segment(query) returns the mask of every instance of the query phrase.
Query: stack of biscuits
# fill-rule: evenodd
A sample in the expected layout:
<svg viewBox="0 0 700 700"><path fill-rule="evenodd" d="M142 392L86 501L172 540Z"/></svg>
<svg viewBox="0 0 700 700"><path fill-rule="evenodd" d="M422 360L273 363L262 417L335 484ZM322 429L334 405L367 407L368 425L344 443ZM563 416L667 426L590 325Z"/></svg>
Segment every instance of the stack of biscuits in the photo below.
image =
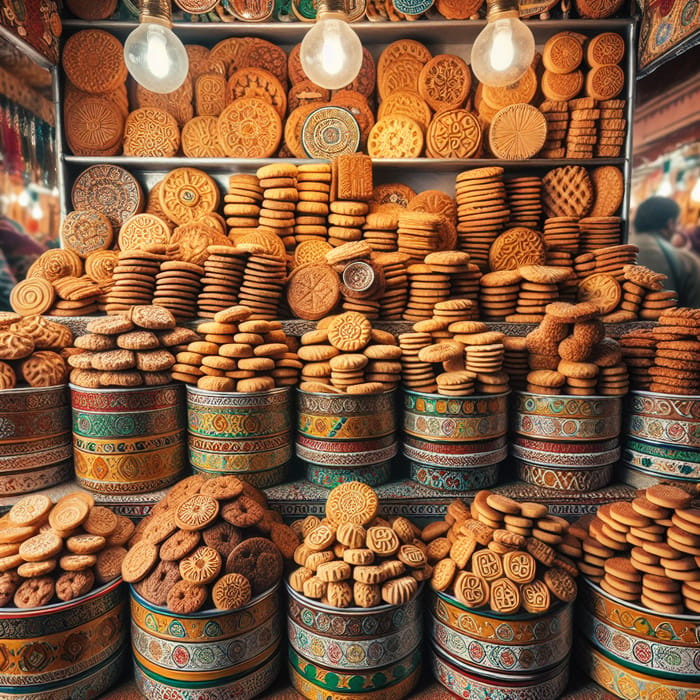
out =
<svg viewBox="0 0 700 700"><path fill-rule="evenodd" d="M74 341L75 351L68 356L68 364L73 368L70 374L70 381L77 386L88 388L152 386L167 384L171 381L171 370L176 360L172 351L198 337L191 329L177 327L175 317L166 309L153 305L133 306L126 315L117 315L91 320L86 327L87 333L76 337Z"/></svg>
<svg viewBox="0 0 700 700"><path fill-rule="evenodd" d="M649 369L653 367L657 341L652 328L648 329L637 329L626 332L619 337L623 360L628 368L631 390L649 391L653 379Z"/></svg>
<svg viewBox="0 0 700 700"><path fill-rule="evenodd" d="M310 392L361 394L381 393L395 388L401 380L401 350L391 333L374 329L367 316L351 311L319 320L316 330L303 334L297 353L302 363L300 389Z"/></svg>
<svg viewBox="0 0 700 700"><path fill-rule="evenodd" d="M264 493L233 476L228 475L205 479L201 474L186 478L171 488L140 523L129 541L129 548L120 564L123 580L133 585L135 591L147 601L177 614L190 614L208 606L220 610L230 610L242 607L252 598L266 592L281 579L285 560L290 560L299 543L298 537L282 520L278 513L269 509Z"/></svg>
<svg viewBox="0 0 700 700"><path fill-rule="evenodd" d="M235 243L238 237L255 231L258 225L258 219L263 198L263 191L255 174L234 174L229 177L228 191L224 196L224 203L223 212L226 217L229 238Z"/></svg>
<svg viewBox="0 0 700 700"><path fill-rule="evenodd" d="M600 114L598 137L595 150L595 157L611 157L615 158L620 156L625 141L626 127L626 117L625 113L626 99L609 99L598 103Z"/></svg>
<svg viewBox="0 0 700 700"><path fill-rule="evenodd" d="M298 173L296 165L289 163L276 163L259 168L256 174L263 198L258 216L258 227L279 237L288 251L293 251L296 242L295 235L295 215L296 207L299 197L296 178Z"/></svg>
<svg viewBox="0 0 700 700"><path fill-rule="evenodd" d="M425 542L428 562L434 568L430 582L434 590L451 592L467 608L476 609L488 606L492 611L508 615L517 613L522 609L531 614L542 614L558 601L569 603L576 598L578 568L570 557L581 551L570 544L568 521L547 514L547 506L536 503L522 503L504 496L483 490L476 493L470 507L460 498L448 504L445 520L429 524L422 530L421 539Z"/></svg>
<svg viewBox="0 0 700 700"><path fill-rule="evenodd" d="M597 142L597 121L600 116L600 110L596 108L596 100L590 96L569 101L569 111L570 117L566 140L566 158L588 159L593 157L595 146Z"/></svg>
<svg viewBox="0 0 700 700"><path fill-rule="evenodd" d="M294 561L299 567L290 573L288 581L291 588L306 597L336 608L371 608L382 604L397 605L406 603L416 595L420 582L430 577L432 569L428 564L426 547L419 537L421 531L409 520L401 516L389 522L378 516L379 502L376 494L370 486L359 482L348 482L335 487L330 493L326 502L324 523L314 515L295 522L291 527L304 539L294 553Z"/></svg>
<svg viewBox="0 0 700 700"><path fill-rule="evenodd" d="M615 340L605 337L605 327L600 319L598 310L593 303L570 304L565 302L555 302L547 306L544 318L537 328L526 335L526 346L530 354L528 359L531 370L527 377L527 390L534 393L554 395L561 394L586 396L591 395L617 396L626 394L629 388L629 380L620 345Z"/></svg>
<svg viewBox="0 0 700 700"><path fill-rule="evenodd" d="M547 123L547 137L543 148L539 155L544 158L563 158L566 153L565 141L567 128L569 123L569 105L567 101L558 101L546 100L540 104L540 110L543 114Z"/></svg>
<svg viewBox="0 0 700 700"><path fill-rule="evenodd" d="M134 525L126 516L116 514L107 507L96 506L93 497L85 491L77 491L65 495L55 505L45 494L33 494L22 498L12 507L5 518L0 538L3 554L0 560L0 607L7 608L12 603L19 609L35 609L58 601L67 602L87 594L94 589L120 577L122 562L126 554L125 546L134 531Z"/></svg>
<svg viewBox="0 0 700 700"><path fill-rule="evenodd" d="M295 229L294 233L297 244L310 240L328 240L328 220L331 185L331 166L325 163L301 164L297 169L297 188L299 195L295 211Z"/></svg>
<svg viewBox="0 0 700 700"><path fill-rule="evenodd" d="M172 370L172 378L210 391L243 393L265 391L278 387L296 385L301 364L296 354L290 350L290 342L278 321L252 319L251 309L245 306L233 306L216 313L213 320L198 324L197 331L201 337L188 344L186 348L177 353Z"/></svg>
<svg viewBox="0 0 700 700"><path fill-rule="evenodd" d="M639 605L658 613L675 615L700 613L700 568L697 560L700 555L700 510L692 507L690 494L674 486L659 483L639 492L632 501L619 501L599 507L595 516L586 516L569 529L580 540L580 550L577 556L579 570L611 595Z"/></svg>
<svg viewBox="0 0 700 700"><path fill-rule="evenodd" d="M72 344L73 334L67 327L38 315L22 317L13 312L1 312L0 317L0 390L8 390L24 384L33 387L41 387L58 385L67 382L68 368L65 357L71 352L66 350Z"/></svg>

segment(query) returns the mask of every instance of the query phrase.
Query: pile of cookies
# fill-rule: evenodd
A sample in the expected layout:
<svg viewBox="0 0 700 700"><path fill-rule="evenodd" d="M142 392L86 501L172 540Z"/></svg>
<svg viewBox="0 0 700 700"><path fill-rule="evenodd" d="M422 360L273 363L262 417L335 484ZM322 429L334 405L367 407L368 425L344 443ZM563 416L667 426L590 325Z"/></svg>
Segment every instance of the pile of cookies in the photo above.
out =
<svg viewBox="0 0 700 700"><path fill-rule="evenodd" d="M209 606L222 610L237 609L278 583L282 576L285 559L290 559L299 543L298 537L290 527L282 523L281 516L268 508L265 494L233 476L222 476L205 479L202 475L189 476L172 487L139 524L129 543L129 549L121 564L121 571L124 581L131 584L137 593L152 604L167 608L174 613L187 615Z"/></svg>
<svg viewBox="0 0 700 700"><path fill-rule="evenodd" d="M391 333L374 328L367 317L357 312L349 311L339 315L327 317L318 322L316 330L305 333L301 338L301 344L297 351L299 359L302 363L300 389L304 391L326 393L371 394L392 390L400 383L402 367L401 361L402 351Z"/></svg>
<svg viewBox="0 0 700 700"><path fill-rule="evenodd" d="M175 319L168 310L152 305L141 305L133 307L122 315L109 316L92 320L86 326L87 333L76 337L67 362L72 368L69 381L77 386L89 388L156 386L171 382L171 368L175 362L173 352L199 336L188 328L177 327Z"/></svg>
<svg viewBox="0 0 700 700"><path fill-rule="evenodd" d="M585 396L590 395L623 396L629 391L629 378L619 342L605 336L605 325L600 319L599 307L590 301L571 304L564 302L555 302L547 306L544 318L537 328L526 336L526 347L529 353L528 362L531 370L527 376L527 390L534 393L554 395L561 394Z"/></svg>
<svg viewBox="0 0 700 700"><path fill-rule="evenodd" d="M44 494L34 494L21 498L0 521L0 607L8 607L12 602L18 608L37 608L59 601L66 602L87 594L96 587L120 577L122 561L126 553L125 546L134 531L134 525L127 517L116 514L107 507L96 506L91 495L81 490L66 495L55 504Z"/></svg>
<svg viewBox="0 0 700 700"><path fill-rule="evenodd" d="M251 310L245 306L233 306L215 313L213 320L200 323L196 330L201 336L176 353L172 367L172 379L195 385L200 389L222 392L257 392L270 390L279 387L296 385L302 364L293 349L294 345L284 332L279 321L250 320Z"/></svg>
<svg viewBox="0 0 700 700"><path fill-rule="evenodd" d="M54 316L75 316L91 314L97 311L105 290L104 279L97 281L86 273L88 260L84 260L71 249L49 249L40 255L28 270L26 279L20 281L11 292L10 303L13 310L23 316L42 314L48 314ZM97 274L105 265L110 266L109 262L98 263L98 257L107 251L100 250L90 256L90 270L94 269Z"/></svg>
<svg viewBox="0 0 700 700"><path fill-rule="evenodd" d="M123 154L138 157L172 157L180 153L195 158L331 157L329 133L333 132L335 153L342 146L347 153L362 150L377 158L469 158L481 155L484 125L488 126L490 150L499 158L525 159L544 149L545 157L592 157L595 144L598 156L609 156L625 139L624 100L614 99L624 86L624 73L618 64L624 56L625 42L620 35L607 32L590 39L568 31L553 35L545 46L541 62L535 61L522 79L502 89L473 82L470 67L459 55L435 54L418 40L402 39L387 45L376 63L366 49L359 75L348 87L333 94L309 81L301 66L299 44L288 54L264 38L228 37L210 48L188 44L189 72L182 86L168 94L153 93L134 83L127 91L121 42L103 30L86 29L73 34L66 43L62 61L66 77L64 118L66 139L74 156ZM532 104L541 90L546 99L542 111ZM96 66L89 60L99 45L104 47ZM585 76L581 67L585 50L590 69ZM458 16L473 10L454 3ZM582 92L589 97L575 99ZM566 117L550 119L549 114Z"/></svg>
<svg viewBox="0 0 700 700"><path fill-rule="evenodd" d="M406 603L418 592L419 582L430 577L432 569L428 564L425 545L419 538L420 530L405 517L398 517L391 523L378 516L379 502L376 494L370 486L359 482L347 482L335 487L328 496L325 509L326 515L323 521L312 515L292 524L292 528L304 538L294 552L294 562L300 567L289 574L288 581L291 588L307 597L336 608L369 608L384 604L399 605Z"/></svg>
<svg viewBox="0 0 700 700"><path fill-rule="evenodd" d="M609 594L626 601L638 603L655 612L671 614L700 613L700 567L697 560L700 555L700 510L691 506L691 495L676 487L659 483L639 492L632 501L620 501L600 506L595 516L587 516L570 528L581 540L578 566L581 572L597 583Z"/></svg>
<svg viewBox="0 0 700 700"><path fill-rule="evenodd" d="M660 393L688 395L700 395L700 314L697 309L682 307L664 310L658 320L658 326L651 329L639 329L627 332L619 338L624 360L630 369L631 388L637 390L648 390Z"/></svg>
<svg viewBox="0 0 700 700"><path fill-rule="evenodd" d="M542 614L559 601L570 604L577 595L577 565L570 557L580 551L577 539L569 537L567 521L547 513L547 506L537 503L523 503L483 489L476 494L470 507L460 499L449 503L444 521L430 523L421 532L429 563L433 568L430 583L435 591L448 591L467 607L477 609L488 605L492 611L504 614L515 614L522 609L531 614Z"/></svg>
<svg viewBox="0 0 700 700"><path fill-rule="evenodd" d="M43 387L63 384L67 381L68 369L64 356L66 348L70 346L73 340L72 331L59 323L51 321L39 315L25 316L10 312L0 312L0 389L5 390L24 385L32 387Z"/></svg>
<svg viewBox="0 0 700 700"><path fill-rule="evenodd" d="M503 393L509 389L509 376L503 371L504 349L504 333L497 331L489 331L485 323L471 320L452 320L456 315L445 316L445 309L436 309L433 318L414 324L412 332L399 335L399 342L402 352L402 371L404 384L411 389L427 393L435 392L447 396L467 396L477 393Z"/></svg>

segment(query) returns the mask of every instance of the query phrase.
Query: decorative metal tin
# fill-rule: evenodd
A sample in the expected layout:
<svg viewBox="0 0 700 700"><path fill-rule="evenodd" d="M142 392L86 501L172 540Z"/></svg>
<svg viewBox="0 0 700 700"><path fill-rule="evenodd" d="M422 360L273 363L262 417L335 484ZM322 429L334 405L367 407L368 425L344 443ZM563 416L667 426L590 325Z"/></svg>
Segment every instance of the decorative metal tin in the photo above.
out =
<svg viewBox="0 0 700 700"><path fill-rule="evenodd" d="M512 420L512 430L519 435L550 440L575 441L608 440L619 436L621 428L622 400L618 397L582 397L548 396L519 392L515 396Z"/></svg>
<svg viewBox="0 0 700 700"><path fill-rule="evenodd" d="M403 630L406 626L413 627L420 624L422 619L422 607L420 594L401 606L383 605L368 609L353 608L347 609L330 607L304 597L287 586L289 596L288 603L289 620L298 626L321 635L332 635L339 638L350 639L370 639L395 635Z"/></svg>
<svg viewBox="0 0 700 700"><path fill-rule="evenodd" d="M674 478L682 478L696 481L700 481L700 463L683 461L675 457L665 458L657 456L652 457L625 446L622 455L623 461L626 465L643 469L648 473L658 475L659 480L667 477ZM676 452L683 452L679 450Z"/></svg>
<svg viewBox="0 0 700 700"><path fill-rule="evenodd" d="M73 408L73 440L76 477L80 486L99 493L142 493L168 487L176 481L187 465L184 441L184 391L181 385L171 384L157 387L146 387L115 391L100 389L94 390L71 386L71 397Z"/></svg>
<svg viewBox="0 0 700 700"><path fill-rule="evenodd" d="M585 492L602 488L611 482L613 471L613 465L611 464L600 467L571 469L553 468L535 464L520 460L515 460L518 472L518 479L541 487L569 491Z"/></svg>
<svg viewBox="0 0 700 700"><path fill-rule="evenodd" d="M668 615L652 611L637 604L625 601L612 596L587 578L581 576L577 605L591 613L599 620L628 635L636 637L649 643L661 643L673 646L682 646L700 650L700 618L696 615Z"/></svg>
<svg viewBox="0 0 700 700"><path fill-rule="evenodd" d="M419 667L408 676L394 685L377 690L358 693L331 692L302 677L294 668L290 668L290 676L291 682L297 692L310 700L400 700L408 696L415 688L420 680L421 668Z"/></svg>
<svg viewBox="0 0 700 700"><path fill-rule="evenodd" d="M410 15L419 15L430 9L433 5L435 0L393 0L394 7L399 12Z"/></svg>
<svg viewBox="0 0 700 700"><path fill-rule="evenodd" d="M512 438L512 444L517 445L523 448L537 450L544 452L552 452L575 455L580 453L601 452L615 449L619 444L619 439L615 438L605 441L585 442L587 443L554 441L549 440L528 438L516 435Z"/></svg>
<svg viewBox="0 0 700 700"><path fill-rule="evenodd" d="M96 454L74 449L74 462L76 477L79 483L86 488L105 493L141 493L166 487L174 483L187 464L183 442L168 447L134 454Z"/></svg>
<svg viewBox="0 0 700 700"><path fill-rule="evenodd" d="M265 489L280 484L286 480L288 468L288 464L261 471L253 472L239 472L235 474L256 488ZM201 468L194 468L193 471L208 476L213 476L220 475L222 472L214 471L208 471Z"/></svg>
<svg viewBox="0 0 700 700"><path fill-rule="evenodd" d="M491 451L466 454L455 453L449 454L419 449L408 444L404 443L402 449L404 456L411 461L422 465L438 467L450 467L464 470L470 468L488 466L501 463L508 456L508 450L506 446Z"/></svg>
<svg viewBox="0 0 700 700"><path fill-rule="evenodd" d="M200 700L205 697L209 700L230 700L234 698L238 700L251 700L262 694L272 685L279 674L282 663L281 652L277 651L272 657L252 672L247 673L240 677L220 681L216 686L198 687L188 687L169 679L163 679L147 674L137 661L134 665L134 674L136 685L142 694L150 700Z"/></svg>
<svg viewBox="0 0 700 700"><path fill-rule="evenodd" d="M0 697L45 698L92 698L104 691L116 680L113 665L121 661L126 644L126 629L127 615L121 579L117 579L69 602L30 609L0 609L0 659L5 660L0 666ZM90 675L93 685L86 681Z"/></svg>
<svg viewBox="0 0 700 700"><path fill-rule="evenodd" d="M68 405L68 394L66 385L57 385L55 386L38 388L30 387L16 388L5 390L0 390L0 415L5 415L11 413L25 413L40 410L64 407Z"/></svg>
<svg viewBox="0 0 700 700"><path fill-rule="evenodd" d="M183 388L181 384L170 384L157 387L128 389L88 389L70 384L72 408L79 411L102 413L121 413L131 411L158 411L168 408L181 408L183 404Z"/></svg>
<svg viewBox="0 0 700 700"><path fill-rule="evenodd" d="M700 687L697 683L685 682L655 677L647 673L631 669L616 662L595 648L582 641L577 643L576 656L578 662L589 677L605 690L623 699L632 698L639 700L697 700L700 696Z"/></svg>
<svg viewBox="0 0 700 700"><path fill-rule="evenodd" d="M391 460L383 463L369 466L349 469L322 466L313 464L306 464L306 479L311 483L328 488L333 488L339 484L351 481L358 481L374 487L387 483L390 479L392 466Z"/></svg>
<svg viewBox="0 0 700 700"><path fill-rule="evenodd" d="M634 415L642 415L672 420L700 421L700 396L687 396L663 394L641 391L633 391L629 393L630 413Z"/></svg>
<svg viewBox="0 0 700 700"><path fill-rule="evenodd" d="M70 410L68 404L68 393L65 385L44 388L23 388L0 391L0 492L6 495L20 494L54 486L70 478L72 474L72 452L70 434Z"/></svg>
<svg viewBox="0 0 700 700"><path fill-rule="evenodd" d="M629 437L626 437L625 443L625 447L629 449L648 456L654 458L674 460L696 464L700 464L700 447L695 449L691 447L656 443Z"/></svg>
<svg viewBox="0 0 700 700"><path fill-rule="evenodd" d="M289 661L290 669L306 680L330 692L361 693L363 698L365 692L378 691L399 682L421 667L422 649L417 649L408 656L393 664L364 673L360 671L344 673L334 669L329 669L311 662L298 654L290 647L289 652Z"/></svg>
<svg viewBox="0 0 700 700"><path fill-rule="evenodd" d="M304 697L322 700L355 700L371 698L378 700L390 700L403 698L414 688L420 674L423 630L422 619L421 588L413 599L402 605L383 605L372 608L334 608L306 598L287 586L289 596L288 631L290 646L290 675L294 686Z"/></svg>
<svg viewBox="0 0 700 700"><path fill-rule="evenodd" d="M49 488L67 481L73 477L73 460L68 460L54 465L36 468L26 471L18 471L7 474L0 474L0 493L5 496L21 494Z"/></svg>
<svg viewBox="0 0 700 700"><path fill-rule="evenodd" d="M675 419L667 419L656 417L631 414L629 418L627 432L630 436L657 442L688 446L695 446L700 444L700 421L683 421Z"/></svg>
<svg viewBox="0 0 700 700"><path fill-rule="evenodd" d="M498 481L499 464L463 469L447 469L439 467L432 467L409 461L411 479L423 485L437 490L454 492L476 490L493 487Z"/></svg>
<svg viewBox="0 0 700 700"><path fill-rule="evenodd" d="M390 445L376 450L372 450L345 452L327 452L306 448L296 443L296 454L298 458L311 464L333 467L363 467L390 461L398 453L398 441Z"/></svg>
<svg viewBox="0 0 700 700"><path fill-rule="evenodd" d="M508 407L508 393L490 396L473 396L462 398L449 398L434 394L426 394L403 389L404 416L403 429L410 436L429 441L446 442L459 442L486 441L505 435L508 427L507 411Z"/></svg>
<svg viewBox="0 0 700 700"><path fill-rule="evenodd" d="M302 129L301 138L304 151L309 158L313 158L326 160L345 154L356 153L360 144L361 136L359 124L351 112L344 108L333 105L328 105L319 108L310 113L305 120Z"/></svg>
<svg viewBox="0 0 700 700"><path fill-rule="evenodd" d="M406 435L404 435L402 441L402 446L421 451L428 452L432 455L443 455L448 459L455 457L456 459L464 456L477 454L499 450L507 445L507 439L505 435L491 440L467 442L461 443L440 442L425 440ZM437 460L441 457L435 457Z"/></svg>
<svg viewBox="0 0 700 700"><path fill-rule="evenodd" d="M291 421L288 388L278 388L266 392L250 393L234 393L212 392L187 386L187 413L189 454L190 462L195 470L210 475L229 474L234 473L252 483L253 478L269 487L281 482L270 478L275 474L286 474L286 466L292 457L291 432Z"/></svg>
<svg viewBox="0 0 700 700"><path fill-rule="evenodd" d="M390 434L376 439L360 440L327 440L312 438L297 432L295 440L297 445L315 452L323 451L325 453L344 453L356 451L364 452L367 451L380 450L394 444L396 439L394 435Z"/></svg>
<svg viewBox="0 0 700 700"><path fill-rule="evenodd" d="M432 647L429 654L433 675L440 684L459 697L471 700L555 700L561 696L568 682L568 659L546 674L521 675L513 677L501 675L495 676L486 676L463 663L459 663L454 659L449 659Z"/></svg>
<svg viewBox="0 0 700 700"><path fill-rule="evenodd" d="M690 675L697 674L700 667L700 648L667 644L642 640L635 634L628 634L597 618L585 609L580 609L577 614L577 628L588 642L599 650L626 667L638 670L650 675L679 680L687 679ZM697 688L700 692L700 680Z"/></svg>
<svg viewBox="0 0 700 700"><path fill-rule="evenodd" d="M554 467L568 467L572 469L583 469L589 467L598 467L616 463L621 455L621 448L617 447L607 451L571 454L542 451L523 447L513 443L512 452L514 457L530 463Z"/></svg>
<svg viewBox="0 0 700 700"><path fill-rule="evenodd" d="M360 395L332 394L325 394L306 392L297 389L297 432L308 438L345 441L354 440L370 440L383 437L394 433L396 426L394 407L395 395L394 391L377 394Z"/></svg>
<svg viewBox="0 0 700 700"><path fill-rule="evenodd" d="M226 393L206 391L187 385L187 408L188 430L191 435L200 435L208 439L223 438L229 440L251 440L259 437L278 436L283 434L291 428L291 422L289 408L289 389L285 387L257 393Z"/></svg>
<svg viewBox="0 0 700 700"><path fill-rule="evenodd" d="M568 639L558 638L529 645L511 646L502 642L494 644L473 639L444 625L431 616L429 624L429 631L433 642L450 658L460 659L477 667L505 673L518 672L538 672L564 660L571 653L571 634Z"/></svg>
<svg viewBox="0 0 700 700"><path fill-rule="evenodd" d="M279 586L275 586L254 599L242 608L229 611L207 610L188 615L179 615L149 603L131 589L132 631L132 651L136 664L136 681L140 691L150 698L241 697L251 698L265 690L274 680L273 670L278 670L282 626L279 617ZM261 675L266 681L262 684L254 678ZM172 687L172 694L168 694L167 687Z"/></svg>
<svg viewBox="0 0 700 700"><path fill-rule="evenodd" d="M543 614L535 615L528 613L505 615L488 610L474 610L465 606L454 597L448 594L431 590L428 607L431 615L439 622L451 629L475 640L496 644L511 646L518 646L538 644L560 639L568 640L571 645L573 609L571 605L558 604Z"/></svg>

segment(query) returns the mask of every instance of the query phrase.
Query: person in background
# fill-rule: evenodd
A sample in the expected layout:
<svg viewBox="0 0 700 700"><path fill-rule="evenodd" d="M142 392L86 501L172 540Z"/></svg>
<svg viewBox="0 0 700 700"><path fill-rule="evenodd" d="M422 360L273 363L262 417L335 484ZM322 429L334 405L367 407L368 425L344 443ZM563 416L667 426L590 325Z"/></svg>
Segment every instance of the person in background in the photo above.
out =
<svg viewBox="0 0 700 700"><path fill-rule="evenodd" d="M680 207L672 198L653 196L642 202L637 209L633 224L634 229L629 242L639 246L638 263L667 276L664 286L677 292L680 306L700 308L700 259L694 253L674 246L671 242L679 227Z"/></svg>
<svg viewBox="0 0 700 700"><path fill-rule="evenodd" d="M11 310L10 295L14 286L25 277L29 266L44 252L45 247L36 241L22 230L20 226L5 216L0 216L0 310Z"/></svg>

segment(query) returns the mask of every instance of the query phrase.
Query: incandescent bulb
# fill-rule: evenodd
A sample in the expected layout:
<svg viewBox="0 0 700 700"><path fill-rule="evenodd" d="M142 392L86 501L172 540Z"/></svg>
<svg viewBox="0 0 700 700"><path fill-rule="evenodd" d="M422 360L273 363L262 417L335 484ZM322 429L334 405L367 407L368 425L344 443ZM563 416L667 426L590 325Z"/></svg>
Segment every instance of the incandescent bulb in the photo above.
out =
<svg viewBox="0 0 700 700"><path fill-rule="evenodd" d="M29 206L31 198L27 189L25 189L18 195L17 201L20 207L25 208Z"/></svg>
<svg viewBox="0 0 700 700"><path fill-rule="evenodd" d="M518 18L517 13L507 12L489 20L486 26L477 37L473 45L471 55L471 67L478 80L483 84L494 87L506 86L514 83L526 73L532 62L535 54L535 41L531 30Z"/></svg>
<svg viewBox="0 0 700 700"><path fill-rule="evenodd" d="M347 86L358 76L363 60L362 44L358 36L345 19L344 12L325 12L320 14L315 24L306 34L301 44L300 51L301 65L308 79L317 85L326 89L339 89Z"/></svg>
<svg viewBox="0 0 700 700"><path fill-rule="evenodd" d="M698 203L700 202L700 176L695 182L692 190L690 196L690 198L693 202Z"/></svg>
<svg viewBox="0 0 700 700"><path fill-rule="evenodd" d="M124 47L124 56L126 65L133 78L146 89L158 93L169 93L180 87L184 82L188 72L189 62L187 53L181 41L169 28L156 23L143 22L127 37Z"/></svg>
<svg viewBox="0 0 700 700"><path fill-rule="evenodd" d="M657 191L657 195L666 197L670 196L673 192L673 187L669 176L667 174L662 180L659 187Z"/></svg>

